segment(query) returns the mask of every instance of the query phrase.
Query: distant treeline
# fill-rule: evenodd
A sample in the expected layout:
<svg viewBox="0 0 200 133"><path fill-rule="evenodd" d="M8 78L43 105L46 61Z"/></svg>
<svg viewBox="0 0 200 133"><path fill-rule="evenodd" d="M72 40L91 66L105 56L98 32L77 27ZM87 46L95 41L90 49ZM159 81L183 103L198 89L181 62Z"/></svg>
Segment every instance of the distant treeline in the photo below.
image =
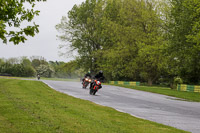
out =
<svg viewBox="0 0 200 133"><path fill-rule="evenodd" d="M138 81L146 82L150 85L164 83L172 85L175 82L182 81L189 84L200 84L200 10L200 0L97 0L87 0L80 5L76 5L68 12L68 16L62 18L61 23L56 26L57 30L61 33L59 37L62 41L67 42L66 46L69 47L78 52L77 61L84 70L91 70L95 72L99 70L103 70L105 75L108 80Z"/></svg>
<svg viewBox="0 0 200 133"><path fill-rule="evenodd" d="M8 76L27 77L32 77L37 75L38 74L43 77L48 77L67 78L75 78L80 77L82 72L81 69L79 69L76 62L74 61L69 62L67 63L63 62L51 61L47 62L43 57L32 56L30 59L26 57L15 58L11 58L7 59L0 58L0 75L4 76Z"/></svg>

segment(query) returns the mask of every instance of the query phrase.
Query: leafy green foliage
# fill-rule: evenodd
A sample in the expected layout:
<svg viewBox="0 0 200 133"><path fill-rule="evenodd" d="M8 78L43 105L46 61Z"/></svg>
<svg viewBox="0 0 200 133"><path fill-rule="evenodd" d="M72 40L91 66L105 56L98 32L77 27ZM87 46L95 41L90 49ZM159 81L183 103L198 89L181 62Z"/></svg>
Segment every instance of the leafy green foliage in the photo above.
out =
<svg viewBox="0 0 200 133"><path fill-rule="evenodd" d="M98 0L87 0L79 6L75 5L68 14L68 18L64 17L56 27L62 34L58 37L63 41L70 41L67 45L78 52L77 60L80 67L82 67L85 71L90 70L94 71L103 70L108 80L137 80L147 82L150 86L154 83L158 83L162 80L173 86L173 79L178 76L182 78L185 83L193 83L198 84L200 81L199 73L200 74L200 57L199 34L200 24L199 20L200 10L200 2L196 0L170 0L166 1L158 0L152 0L148 1L142 0Z"/></svg>
<svg viewBox="0 0 200 133"><path fill-rule="evenodd" d="M32 61L31 64L35 69L41 65L48 65L48 62L42 57L32 57Z"/></svg>
<svg viewBox="0 0 200 133"><path fill-rule="evenodd" d="M78 72L80 68L78 66L76 61L71 61L66 63L62 62L59 62L55 61L57 62L50 61L49 64L54 70L54 71L53 77L62 78L67 78L69 79L74 78L81 77L82 72Z"/></svg>
<svg viewBox="0 0 200 133"><path fill-rule="evenodd" d="M62 19L60 24L57 25L57 29L62 31L64 34L60 36L60 40L67 40L71 42L70 48L71 47L78 50L80 64L87 70L92 70L96 71L103 69L106 75L109 79L132 80L142 79L155 81L159 76L159 72L163 66L162 60L163 38L163 32L161 28L162 23L158 2L154 1L145 1L127 0L123 1L119 0L94 1L87 0L79 6L75 5L68 15L68 19ZM146 73L147 77L142 76L137 72ZM70 35L69 39L67 35Z"/></svg>
<svg viewBox="0 0 200 133"><path fill-rule="evenodd" d="M33 23L33 26L29 26L25 27L22 26L22 22L26 22L24 21L30 22L33 20L34 16L38 16L39 15L39 11L37 10L33 10L34 7L36 2L45 1L47 0L1 0L0 3L0 39L4 40L3 41L3 43L7 43L7 42L9 38L9 42L13 42L15 45L21 43L19 42L23 42L24 44L25 40L27 40L26 36L33 36L40 31L38 29L39 25ZM29 3L31 7L30 9L26 9L24 5L25 3ZM10 29L9 31L8 27L12 27Z"/></svg>
<svg viewBox="0 0 200 133"><path fill-rule="evenodd" d="M37 74L38 74L43 77L50 77L48 78L52 77L52 75L54 71L49 65L41 65L36 68Z"/></svg>
<svg viewBox="0 0 200 133"><path fill-rule="evenodd" d="M42 77L53 78L51 77L62 78L78 78L82 77L84 73L83 70L78 67L78 65L77 61L72 61L65 63L66 62L51 61L47 62L43 57L32 56L30 61L27 57L3 59L0 58L0 75L8 75L20 77L30 77L35 76L38 74Z"/></svg>
<svg viewBox="0 0 200 133"><path fill-rule="evenodd" d="M70 46L72 49L77 51L80 56L81 64L84 67L88 70L89 68L92 69L96 68L95 64L95 60L96 60L93 55L95 52L101 48L101 42L103 42L100 37L99 34L99 30L101 27L101 16L102 12L96 9L103 9L97 7L99 6L97 5L101 4L101 0L100 1L92 0L87 0L84 2L79 6L75 5L69 12L68 14L68 18L64 17L62 18L61 23L56 26L56 29L62 33L64 33L58 37L62 40L70 42Z"/></svg>
<svg viewBox="0 0 200 133"><path fill-rule="evenodd" d="M21 77L28 77L35 76L36 72L34 68L31 65L31 64L30 60L26 58L22 59L21 63L17 63L18 61L17 57L16 59L14 58L12 58L6 61L2 61L0 64L0 73L4 75L7 74L5 75L9 75ZM1 60L2 60L4 59L0 59Z"/></svg>
<svg viewBox="0 0 200 133"><path fill-rule="evenodd" d="M181 78L180 77L176 77L175 79L174 77L174 82L177 86L177 84L182 84L183 82Z"/></svg>
<svg viewBox="0 0 200 133"><path fill-rule="evenodd" d="M200 56L199 51L200 53L199 44L200 20L199 18L200 12L200 1L196 0L172 0L171 3L172 5L170 17L169 31L169 37L170 43L169 47L170 49L169 51L173 58L176 58L177 61L176 64L178 67L178 76L182 77L185 82L188 83L193 83L197 84L200 80L199 76L200 72Z"/></svg>

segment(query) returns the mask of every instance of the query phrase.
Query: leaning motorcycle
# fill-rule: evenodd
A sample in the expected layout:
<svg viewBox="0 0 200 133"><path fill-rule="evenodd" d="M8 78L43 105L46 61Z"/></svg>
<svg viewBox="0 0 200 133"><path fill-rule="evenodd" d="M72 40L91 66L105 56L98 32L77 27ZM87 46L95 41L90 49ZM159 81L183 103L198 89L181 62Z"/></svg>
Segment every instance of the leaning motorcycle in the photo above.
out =
<svg viewBox="0 0 200 133"><path fill-rule="evenodd" d="M98 90L101 89L102 85L101 87L101 83L100 80L94 80L94 82L90 89L90 95L95 95Z"/></svg>
<svg viewBox="0 0 200 133"><path fill-rule="evenodd" d="M86 89L88 85L91 81L92 80L88 77L86 77L83 82L83 84L82 88Z"/></svg>

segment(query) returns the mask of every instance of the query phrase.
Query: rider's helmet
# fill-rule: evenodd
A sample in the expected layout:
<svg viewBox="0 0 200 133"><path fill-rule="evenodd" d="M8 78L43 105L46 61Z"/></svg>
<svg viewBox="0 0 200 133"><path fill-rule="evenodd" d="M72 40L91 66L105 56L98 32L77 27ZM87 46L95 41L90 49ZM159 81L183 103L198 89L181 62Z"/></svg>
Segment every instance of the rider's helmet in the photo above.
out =
<svg viewBox="0 0 200 133"><path fill-rule="evenodd" d="M103 71L101 70L98 72L101 74L103 74Z"/></svg>
<svg viewBox="0 0 200 133"><path fill-rule="evenodd" d="M89 74L92 72L88 71Z"/></svg>

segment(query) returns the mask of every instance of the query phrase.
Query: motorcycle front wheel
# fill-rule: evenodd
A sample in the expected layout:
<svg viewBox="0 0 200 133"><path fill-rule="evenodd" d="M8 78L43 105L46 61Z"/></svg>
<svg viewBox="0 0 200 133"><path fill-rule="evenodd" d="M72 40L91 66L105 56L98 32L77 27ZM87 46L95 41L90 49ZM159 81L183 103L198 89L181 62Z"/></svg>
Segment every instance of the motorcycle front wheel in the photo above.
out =
<svg viewBox="0 0 200 133"><path fill-rule="evenodd" d="M94 90L93 93L93 95L95 95L97 91L98 90Z"/></svg>

